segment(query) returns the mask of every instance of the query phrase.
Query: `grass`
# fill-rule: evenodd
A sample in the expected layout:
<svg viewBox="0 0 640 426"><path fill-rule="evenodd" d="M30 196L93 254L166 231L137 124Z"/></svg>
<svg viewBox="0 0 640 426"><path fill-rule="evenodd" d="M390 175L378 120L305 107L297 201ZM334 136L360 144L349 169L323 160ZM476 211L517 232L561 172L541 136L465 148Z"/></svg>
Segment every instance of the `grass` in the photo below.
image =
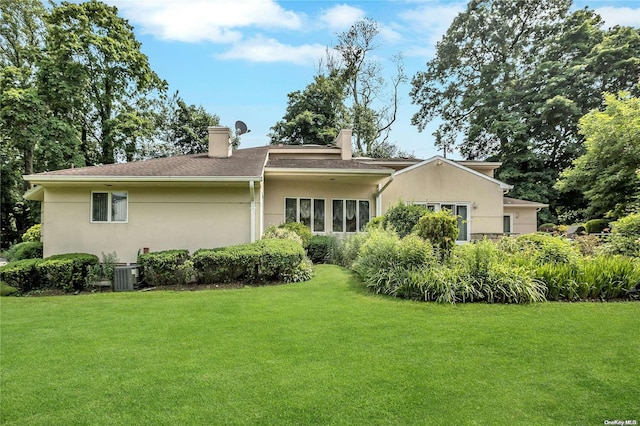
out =
<svg viewBox="0 0 640 426"><path fill-rule="evenodd" d="M443 305L407 301L369 295L351 273L333 265L316 266L316 276L311 282L278 286L216 291L168 291L27 298L1 298L1 344L0 423L4 425L139 424L167 425L184 424L454 424L601 425L606 420L640 419L637 366L640 343L640 303L545 303L530 305Z"/></svg>

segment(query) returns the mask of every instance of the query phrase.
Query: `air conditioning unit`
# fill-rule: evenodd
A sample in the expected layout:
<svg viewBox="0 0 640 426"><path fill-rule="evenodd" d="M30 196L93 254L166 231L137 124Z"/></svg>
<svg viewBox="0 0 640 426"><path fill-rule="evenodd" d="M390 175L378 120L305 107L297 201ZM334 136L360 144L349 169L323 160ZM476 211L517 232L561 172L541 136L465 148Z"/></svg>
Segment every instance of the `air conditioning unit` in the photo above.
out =
<svg viewBox="0 0 640 426"><path fill-rule="evenodd" d="M114 273L114 291L133 291L135 286L138 281L138 266L116 266Z"/></svg>

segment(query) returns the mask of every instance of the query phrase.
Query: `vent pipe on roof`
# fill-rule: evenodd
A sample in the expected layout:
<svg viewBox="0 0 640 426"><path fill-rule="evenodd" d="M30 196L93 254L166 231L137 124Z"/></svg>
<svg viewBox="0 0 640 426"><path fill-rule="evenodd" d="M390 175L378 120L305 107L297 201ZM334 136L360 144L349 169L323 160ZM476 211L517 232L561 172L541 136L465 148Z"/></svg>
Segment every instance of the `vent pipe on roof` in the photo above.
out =
<svg viewBox="0 0 640 426"><path fill-rule="evenodd" d="M208 156L214 158L226 158L231 157L232 153L231 132L230 128L221 126L208 126L208 141L209 143Z"/></svg>

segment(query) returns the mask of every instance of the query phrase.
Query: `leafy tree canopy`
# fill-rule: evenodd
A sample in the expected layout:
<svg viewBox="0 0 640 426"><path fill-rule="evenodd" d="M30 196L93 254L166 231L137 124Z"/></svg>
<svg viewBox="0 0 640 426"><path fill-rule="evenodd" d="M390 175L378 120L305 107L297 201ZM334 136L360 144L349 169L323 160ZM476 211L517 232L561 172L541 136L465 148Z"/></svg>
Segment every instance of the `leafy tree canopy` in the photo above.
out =
<svg viewBox="0 0 640 426"><path fill-rule="evenodd" d="M572 166L563 171L557 183L557 188L561 190L578 190L584 193L589 202L588 213L593 217L608 217L619 218L632 211L640 196L640 177L637 172L640 168L640 98L631 96L628 92L622 92L617 95L605 94L605 107L603 111L593 110L579 120L580 132L585 136L586 153L573 161Z"/></svg>

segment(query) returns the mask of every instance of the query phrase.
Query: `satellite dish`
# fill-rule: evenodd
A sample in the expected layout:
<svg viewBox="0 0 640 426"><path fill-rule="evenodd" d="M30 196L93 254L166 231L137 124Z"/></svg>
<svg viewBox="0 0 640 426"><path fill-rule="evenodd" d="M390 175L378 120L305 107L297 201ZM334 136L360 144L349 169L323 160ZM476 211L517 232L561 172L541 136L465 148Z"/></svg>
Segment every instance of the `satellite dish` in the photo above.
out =
<svg viewBox="0 0 640 426"><path fill-rule="evenodd" d="M246 133L250 132L250 130L248 130L247 125L242 121L236 121L235 125L236 133L239 136Z"/></svg>

